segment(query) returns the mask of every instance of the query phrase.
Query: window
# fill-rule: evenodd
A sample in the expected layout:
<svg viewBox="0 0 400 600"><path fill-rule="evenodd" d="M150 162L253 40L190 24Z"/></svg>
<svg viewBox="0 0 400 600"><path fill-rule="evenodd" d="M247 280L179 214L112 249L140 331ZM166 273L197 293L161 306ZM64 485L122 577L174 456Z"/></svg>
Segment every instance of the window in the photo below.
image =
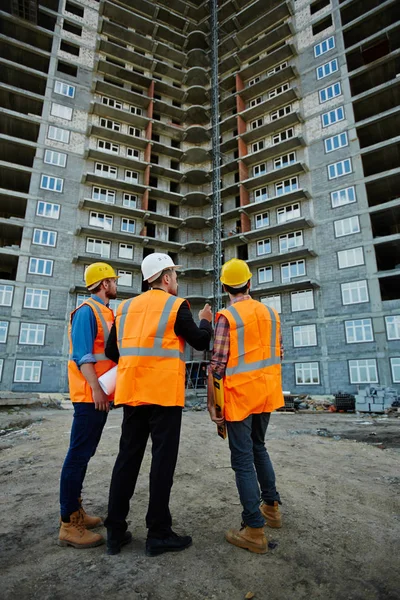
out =
<svg viewBox="0 0 400 600"><path fill-rule="evenodd" d="M19 344L26 345L44 345L45 333L46 326L44 324L26 323L22 322L20 328L19 340Z"/></svg>
<svg viewBox="0 0 400 600"><path fill-rule="evenodd" d="M318 67L317 67L316 71L317 77L318 80L326 77L337 71L338 71L338 63L337 59L333 59L333 60Z"/></svg>
<svg viewBox="0 0 400 600"><path fill-rule="evenodd" d="M3 306L12 306L13 295L14 287L10 285L0 284L0 305Z"/></svg>
<svg viewBox="0 0 400 600"><path fill-rule="evenodd" d="M263 284L269 282L271 282L273 279L272 266L267 266L269 267L262 267L258 269L258 282L259 284Z"/></svg>
<svg viewBox="0 0 400 600"><path fill-rule="evenodd" d="M279 249L280 253L282 253L301 246L303 245L303 231L298 231L289 233L279 236Z"/></svg>
<svg viewBox="0 0 400 600"><path fill-rule="evenodd" d="M393 383L400 383L400 358L396 357L397 358L391 358L390 360L392 375L392 379Z"/></svg>
<svg viewBox="0 0 400 600"><path fill-rule="evenodd" d="M3 369L4 363L4 359L0 359L0 382L2 379Z"/></svg>
<svg viewBox="0 0 400 600"><path fill-rule="evenodd" d="M306 275L305 260L303 259L301 260L295 261L287 263L281 264L281 279L282 283L286 283L291 281L294 278Z"/></svg>
<svg viewBox="0 0 400 600"><path fill-rule="evenodd" d="M14 382L21 382L40 383L42 363L42 361L20 360L16 360L15 367L14 378Z"/></svg>
<svg viewBox="0 0 400 600"><path fill-rule="evenodd" d="M331 192L331 200L332 208L336 208L343 205L356 202L356 194L354 186L350 187Z"/></svg>
<svg viewBox="0 0 400 600"><path fill-rule="evenodd" d="M82 7L75 4L67 0L65 6L65 10L79 17L83 18L84 14L84 10Z"/></svg>
<svg viewBox="0 0 400 600"><path fill-rule="evenodd" d="M255 98L250 101L250 107L252 107L256 106L261 103L263 99L261 95L260 97Z"/></svg>
<svg viewBox="0 0 400 600"><path fill-rule="evenodd" d="M62 29L71 33L78 36L82 36L82 27L76 25L72 22L68 21L65 18L62 25Z"/></svg>
<svg viewBox="0 0 400 600"><path fill-rule="evenodd" d="M269 214L270 213L266 212L262 213L255 216L255 225L256 229L262 228L268 226L269 226Z"/></svg>
<svg viewBox="0 0 400 600"><path fill-rule="evenodd" d="M340 237L354 234L360 232L359 216L353 216L348 218L342 219L334 222L335 234L336 237Z"/></svg>
<svg viewBox="0 0 400 600"><path fill-rule="evenodd" d="M62 167L66 167L67 154L50 150L47 149L45 152L44 159L44 163Z"/></svg>
<svg viewBox="0 0 400 600"><path fill-rule="evenodd" d="M387 339L390 340L400 339L400 315L389 316L385 317L387 335Z"/></svg>
<svg viewBox="0 0 400 600"><path fill-rule="evenodd" d="M341 90L341 86L340 82L336 82L336 83L329 86L319 91L319 97L320 103L322 103L326 102L331 99L340 95L341 95L342 91Z"/></svg>
<svg viewBox="0 0 400 600"><path fill-rule="evenodd" d="M6 321L0 321L0 343L6 343L7 339L9 323Z"/></svg>
<svg viewBox="0 0 400 600"><path fill-rule="evenodd" d="M290 205L277 209L277 220L278 224L284 223L293 219L300 218L300 206L299 202L294 204Z"/></svg>
<svg viewBox="0 0 400 600"><path fill-rule="evenodd" d="M70 131L57 127L53 126L49 126L47 135L48 139L50 139L58 141L62 143L69 143L70 133Z"/></svg>
<svg viewBox="0 0 400 600"><path fill-rule="evenodd" d="M67 120L71 120L72 119L73 109L69 107L56 103L53 102L51 105L51 115L57 117Z"/></svg>
<svg viewBox="0 0 400 600"><path fill-rule="evenodd" d="M50 290L34 288L26 288L25 292L24 301L24 308L28 308L42 310L46 310L48 309L50 294Z"/></svg>
<svg viewBox="0 0 400 600"><path fill-rule="evenodd" d="M93 187L92 190L92 199L97 201L106 202L104 203L114 204L115 202L116 196L116 192L113 190L97 187Z"/></svg>
<svg viewBox="0 0 400 600"><path fill-rule="evenodd" d="M44 230L35 228L33 231L33 235L32 242L34 244L54 247L56 246L57 236L57 232L53 231Z"/></svg>
<svg viewBox="0 0 400 600"><path fill-rule="evenodd" d="M108 119L104 118L100 118L100 127L106 128L115 131L120 132L121 130L121 123Z"/></svg>
<svg viewBox="0 0 400 600"><path fill-rule="evenodd" d="M342 106L321 115L322 122L322 126L325 127L329 126L337 122L344 120L345 116L344 110L343 106Z"/></svg>
<svg viewBox="0 0 400 600"><path fill-rule="evenodd" d="M61 39L60 46L60 50L72 55L77 56L79 56L80 52L80 47L62 40Z"/></svg>
<svg viewBox="0 0 400 600"><path fill-rule="evenodd" d="M118 281L118 285L126 286L131 287L132 285L132 272L123 270L118 270L118 274L119 278Z"/></svg>
<svg viewBox="0 0 400 600"><path fill-rule="evenodd" d="M103 96L101 99L101 103L104 105L110 106L110 107L121 110L123 109L123 105L122 102L119 101L112 98L107 97Z"/></svg>
<svg viewBox="0 0 400 600"><path fill-rule="evenodd" d="M293 339L294 347L317 346L317 341L316 328L315 323L311 325L295 326L293 328Z"/></svg>
<svg viewBox="0 0 400 600"><path fill-rule="evenodd" d="M308 363L295 363L295 371L296 385L319 385L320 381L319 376L319 366L317 362L310 362Z"/></svg>
<svg viewBox="0 0 400 600"><path fill-rule="evenodd" d="M281 108L277 110L270 113L270 120L273 121L277 120L283 117L292 112L292 105L288 105L286 106Z"/></svg>
<svg viewBox="0 0 400 600"><path fill-rule="evenodd" d="M47 218L55 219L59 219L60 213L60 206L61 205L42 201L38 201L37 206L36 215L41 216Z"/></svg>
<svg viewBox="0 0 400 600"><path fill-rule="evenodd" d="M262 126L263 124L263 118L259 118L251 122L250 125L251 129L253 130Z"/></svg>
<svg viewBox="0 0 400 600"><path fill-rule="evenodd" d="M373 337L372 320L369 318L365 319L360 319L345 321L346 343L357 343L368 342L373 341Z"/></svg>
<svg viewBox="0 0 400 600"><path fill-rule="evenodd" d="M339 251L337 252L339 269L347 268L355 266L364 264L363 249L361 246L356 248L352 248L347 250Z"/></svg>
<svg viewBox="0 0 400 600"><path fill-rule="evenodd" d="M262 164L253 166L253 175L254 177L259 176L266 173L267 172L267 168L265 163Z"/></svg>
<svg viewBox="0 0 400 600"><path fill-rule="evenodd" d="M117 154L119 154L119 145L105 140L99 139L97 141L97 148L106 152Z"/></svg>
<svg viewBox="0 0 400 600"><path fill-rule="evenodd" d="M103 258L110 258L111 242L93 238L87 238L86 243L86 252L99 255Z"/></svg>
<svg viewBox="0 0 400 600"><path fill-rule="evenodd" d="M96 161L95 166L95 173L101 176L115 179L117 178L118 172L117 167L112 166L102 163L97 163Z"/></svg>
<svg viewBox="0 0 400 600"><path fill-rule="evenodd" d="M41 175L41 179L40 188L43 189L49 190L61 193L63 190L63 184L64 180L61 178L52 177L47 175Z"/></svg>
<svg viewBox="0 0 400 600"><path fill-rule="evenodd" d="M54 262L53 260L49 260L31 257L29 261L28 272L30 274L35 274L39 275L52 276L53 270L53 266Z"/></svg>
<svg viewBox="0 0 400 600"><path fill-rule="evenodd" d="M328 178L331 180L348 174L352 172L352 165L350 159L347 159L328 165Z"/></svg>
<svg viewBox="0 0 400 600"><path fill-rule="evenodd" d="M374 383L378 383L378 377L376 359L359 359L357 360L349 360L350 383L355 384Z"/></svg>
<svg viewBox="0 0 400 600"><path fill-rule="evenodd" d="M130 136L139 137L140 139L141 135L141 130L137 128L130 126L128 128L128 133Z"/></svg>
<svg viewBox="0 0 400 600"><path fill-rule="evenodd" d="M274 159L274 170L275 170L286 167L296 162L296 152L292 152L287 154L280 157Z"/></svg>
<svg viewBox="0 0 400 600"><path fill-rule="evenodd" d="M264 140L260 140L252 144L252 152L256 152L261 150L264 149L265 145L265 144Z"/></svg>
<svg viewBox="0 0 400 600"><path fill-rule="evenodd" d="M278 65L269 71L267 73L267 77L271 76L276 73L282 70L287 67L287 62L285 62Z"/></svg>
<svg viewBox="0 0 400 600"><path fill-rule="evenodd" d="M280 86L274 89L269 92L268 97L270 99L279 95L280 95L290 89L290 86L288 82L285 82Z"/></svg>
<svg viewBox="0 0 400 600"><path fill-rule="evenodd" d="M138 173L134 171L130 170L125 170L125 181L128 181L133 183L137 183L138 181Z"/></svg>
<svg viewBox="0 0 400 600"><path fill-rule="evenodd" d="M330 5L330 0L316 0L310 4L310 14L312 15L321 10L325 7Z"/></svg>
<svg viewBox="0 0 400 600"><path fill-rule="evenodd" d="M342 301L344 305L354 304L368 302L369 300L368 289L366 280L360 280L341 284Z"/></svg>
<svg viewBox="0 0 400 600"><path fill-rule="evenodd" d="M326 53L330 50L334 48L335 48L335 39L333 35L325 40L314 46L314 55L316 58L321 55Z"/></svg>
<svg viewBox="0 0 400 600"><path fill-rule="evenodd" d="M294 137L294 129L292 128L288 128L290 129L284 130L272 136L272 144L275 145Z"/></svg>
<svg viewBox="0 0 400 600"><path fill-rule="evenodd" d="M257 255L259 256L271 253L271 243L270 239L263 239L265 240L261 240L257 241Z"/></svg>
<svg viewBox="0 0 400 600"><path fill-rule="evenodd" d="M90 298L90 295L86 294L77 294L76 301L76 307L74 308L77 308L84 302Z"/></svg>
<svg viewBox="0 0 400 600"><path fill-rule="evenodd" d="M132 194L124 193L123 198L123 206L129 208L136 208L137 202L137 196Z"/></svg>
<svg viewBox="0 0 400 600"><path fill-rule="evenodd" d="M280 315L282 311L281 306L281 297L278 293L278 295L274 295L260 298L261 302L261 303L274 309L275 309Z"/></svg>
<svg viewBox="0 0 400 600"><path fill-rule="evenodd" d="M103 213L91 211L89 218L89 225L92 226L101 228L105 230L111 231L113 223L113 216L109 215Z"/></svg>
<svg viewBox="0 0 400 600"><path fill-rule="evenodd" d="M313 292L312 288L307 290L304 290L291 293L291 308L292 312L294 312L314 309L314 301Z"/></svg>
<svg viewBox="0 0 400 600"><path fill-rule="evenodd" d="M140 152L136 149L129 147L127 149L127 156L131 158L138 159L140 159Z"/></svg>
<svg viewBox="0 0 400 600"><path fill-rule="evenodd" d="M267 187L263 187L256 190L255 190L254 194L255 202L259 202L267 199L268 197Z"/></svg>
<svg viewBox="0 0 400 600"><path fill-rule="evenodd" d="M348 145L348 137L347 132L342 132L342 133L335 135L324 140L325 152L328 153Z"/></svg>
<svg viewBox="0 0 400 600"><path fill-rule="evenodd" d="M260 76L256 77L249 81L248 85L251 86L252 86L259 82L260 81L260 77L258 77Z"/></svg>
<svg viewBox="0 0 400 600"><path fill-rule="evenodd" d="M296 177L292 177L292 178L282 181L276 184L275 185L275 192L276 196L277 196L289 193L298 189L298 178Z"/></svg>
<svg viewBox="0 0 400 600"><path fill-rule="evenodd" d="M126 218L122 218L121 221L121 231L134 234L135 232L135 221L131 219Z"/></svg>
<svg viewBox="0 0 400 600"><path fill-rule="evenodd" d="M73 65L60 60L58 60L57 63L57 71L60 73L64 73L71 76L72 77L77 77L78 71L77 65Z"/></svg>
<svg viewBox="0 0 400 600"><path fill-rule="evenodd" d="M134 106L130 106L130 110L131 114L134 114L140 116L142 115L142 109Z"/></svg>
<svg viewBox="0 0 400 600"><path fill-rule="evenodd" d="M118 256L121 258L129 259L133 259L133 245L123 243L119 243L119 252Z"/></svg>
<svg viewBox="0 0 400 600"><path fill-rule="evenodd" d="M75 94L75 86L62 82L63 81L56 80L54 86L54 91L57 95L58 94L72 98L74 98Z"/></svg>

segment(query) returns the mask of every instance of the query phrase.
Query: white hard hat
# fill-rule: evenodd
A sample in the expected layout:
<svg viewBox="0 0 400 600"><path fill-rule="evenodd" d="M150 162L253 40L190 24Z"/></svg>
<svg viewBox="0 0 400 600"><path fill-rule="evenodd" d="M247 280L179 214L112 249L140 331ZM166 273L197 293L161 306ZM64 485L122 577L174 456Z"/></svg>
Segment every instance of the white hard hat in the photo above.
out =
<svg viewBox="0 0 400 600"><path fill-rule="evenodd" d="M163 270L171 268L181 268L181 265L175 265L173 261L169 255L162 253L152 253L144 258L141 264L141 268L144 280L150 283L155 280L156 280Z"/></svg>

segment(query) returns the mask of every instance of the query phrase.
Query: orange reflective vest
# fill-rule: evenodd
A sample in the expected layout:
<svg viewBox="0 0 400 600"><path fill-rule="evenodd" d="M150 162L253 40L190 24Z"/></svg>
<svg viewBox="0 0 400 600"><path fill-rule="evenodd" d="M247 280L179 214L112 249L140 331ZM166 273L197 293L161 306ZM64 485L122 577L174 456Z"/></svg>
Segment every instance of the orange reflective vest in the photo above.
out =
<svg viewBox="0 0 400 600"><path fill-rule="evenodd" d="M251 414L258 414L264 412L270 412L284 405L281 376L280 341L280 318L275 310L252 299L237 302L216 314L218 319L223 314L229 322L230 330L230 343L229 356L224 379L225 417L227 421L242 421Z"/></svg>
<svg viewBox="0 0 400 600"><path fill-rule="evenodd" d="M105 348L110 330L114 322L114 315L112 310L103 304L90 298L71 313L70 318L68 332L70 348L70 355L68 363L68 376L70 396L72 402L83 402L88 403L93 402L92 392L90 386L76 364L72 359L72 339L71 335L72 323L72 318L75 312L86 304L93 310L97 325L97 335L95 339L92 352L97 362L93 364L97 377L99 377L108 370L115 366L114 362L108 359L105 355ZM110 395L110 402L112 398Z"/></svg>
<svg viewBox="0 0 400 600"><path fill-rule="evenodd" d="M118 364L115 397L114 403L135 406L146 404L155 404L165 406L184 406L185 392L185 367L184 356L185 340L174 333L174 327L178 310L184 300L171 295L161 290L150 290L137 297L122 302L117 311L116 324L118 347L120 355Z"/></svg>

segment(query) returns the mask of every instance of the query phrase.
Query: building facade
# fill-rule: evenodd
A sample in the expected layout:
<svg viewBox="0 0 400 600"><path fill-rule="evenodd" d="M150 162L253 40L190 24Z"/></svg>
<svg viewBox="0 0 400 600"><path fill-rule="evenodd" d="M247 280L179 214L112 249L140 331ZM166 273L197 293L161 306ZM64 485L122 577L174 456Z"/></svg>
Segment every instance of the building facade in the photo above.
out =
<svg viewBox="0 0 400 600"><path fill-rule="evenodd" d="M212 2L97 0L5 0L0 11L0 389L16 391L66 391L67 315L85 298L84 269L91 261L106 260L119 274L119 301L144 290L139 268L143 257L154 251L167 252L184 267L179 294L188 298L195 313L212 296L213 270L210 13ZM285 391L320 394L351 391L368 384L400 386L400 4L395 0L268 0L218 2L219 40L219 74L220 168L223 260L243 257L252 269L252 296L276 308L281 315L285 352L283 371Z"/></svg>

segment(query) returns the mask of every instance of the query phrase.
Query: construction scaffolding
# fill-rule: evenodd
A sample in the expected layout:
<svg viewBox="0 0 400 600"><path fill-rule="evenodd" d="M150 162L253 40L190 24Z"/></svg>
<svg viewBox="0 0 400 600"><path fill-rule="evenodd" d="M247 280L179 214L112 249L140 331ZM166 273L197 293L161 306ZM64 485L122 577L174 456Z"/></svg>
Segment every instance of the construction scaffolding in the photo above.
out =
<svg viewBox="0 0 400 600"><path fill-rule="evenodd" d="M219 279L222 261L221 226L221 190L220 172L221 162L220 139L219 114L219 90L218 67L218 4L217 0L210 0L210 19L211 41L211 105L212 127L212 203L213 225L213 302L214 316L222 307L222 291Z"/></svg>

